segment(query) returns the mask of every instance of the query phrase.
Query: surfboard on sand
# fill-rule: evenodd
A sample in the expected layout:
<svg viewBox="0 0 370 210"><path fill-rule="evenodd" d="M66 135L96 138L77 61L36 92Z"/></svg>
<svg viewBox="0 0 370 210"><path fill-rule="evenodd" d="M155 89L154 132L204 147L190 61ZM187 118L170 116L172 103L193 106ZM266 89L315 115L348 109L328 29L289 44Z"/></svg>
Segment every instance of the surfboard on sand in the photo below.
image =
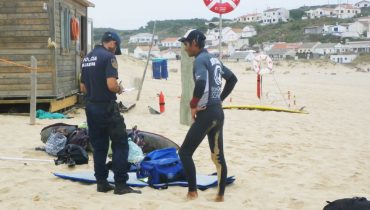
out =
<svg viewBox="0 0 370 210"><path fill-rule="evenodd" d="M94 171L82 171L80 172L68 172L52 173L56 176L60 178L67 179L74 181L82 182L87 183L95 183L96 181L94 175ZM197 174L197 187L201 190L205 190L211 187L217 186L217 175L205 175ZM138 179L135 172L128 172L129 178L127 181L127 185L134 187L144 187L149 186L147 183L142 181ZM174 182L155 184L150 187L152 187L157 189L170 186L181 186L185 187L189 185L187 181L174 181ZM231 184L237 179L233 176L229 176L225 179L227 184ZM114 183L114 176L112 172L113 171L109 171L108 182Z"/></svg>
<svg viewBox="0 0 370 210"><path fill-rule="evenodd" d="M277 107L262 106L246 105L231 105L227 106L223 106L223 109L234 109L251 110L269 111L285 112L292 113L308 114L309 113L303 110L306 107L302 107L302 108L298 110L281 108Z"/></svg>
<svg viewBox="0 0 370 210"><path fill-rule="evenodd" d="M157 149L161 149L171 147L175 147L177 151L179 149L179 145L178 145L173 141L166 137L159 134L149 132L145 131L137 130L137 135L138 135L143 138L144 143L144 147L142 149L144 153L148 153L152 151ZM126 131L129 135L132 131L132 129L126 129Z"/></svg>

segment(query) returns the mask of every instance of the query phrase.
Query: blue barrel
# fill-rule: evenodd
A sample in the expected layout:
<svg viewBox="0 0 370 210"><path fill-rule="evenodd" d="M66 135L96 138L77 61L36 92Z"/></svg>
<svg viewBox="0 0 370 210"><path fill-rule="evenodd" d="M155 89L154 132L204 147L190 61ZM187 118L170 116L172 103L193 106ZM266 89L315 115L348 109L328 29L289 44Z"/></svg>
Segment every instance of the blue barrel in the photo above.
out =
<svg viewBox="0 0 370 210"><path fill-rule="evenodd" d="M161 61L161 78L166 79L168 78L168 74L167 61L168 60L164 59Z"/></svg>
<svg viewBox="0 0 370 210"><path fill-rule="evenodd" d="M153 60L152 63L152 69L153 73L152 77L155 79L161 79L161 62L157 60Z"/></svg>

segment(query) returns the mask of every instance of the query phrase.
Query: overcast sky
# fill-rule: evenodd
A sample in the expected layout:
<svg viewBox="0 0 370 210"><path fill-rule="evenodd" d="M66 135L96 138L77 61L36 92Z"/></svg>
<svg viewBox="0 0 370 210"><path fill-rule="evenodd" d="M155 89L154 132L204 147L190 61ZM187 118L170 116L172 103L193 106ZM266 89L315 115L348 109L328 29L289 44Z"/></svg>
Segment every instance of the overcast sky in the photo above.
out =
<svg viewBox="0 0 370 210"><path fill-rule="evenodd" d="M94 27L108 27L118 29L137 29L142 26L145 26L148 21L153 20L180 19L203 18L210 19L218 15L208 10L202 0L88 0L95 4L95 8L89 8L89 16L93 19ZM232 19L239 16L256 11L261 12L266 9L269 8L283 7L289 9L297 8L305 5L310 6L315 5L344 3L351 3L353 4L361 0L241 0L239 6L232 12L224 15L225 18Z"/></svg>

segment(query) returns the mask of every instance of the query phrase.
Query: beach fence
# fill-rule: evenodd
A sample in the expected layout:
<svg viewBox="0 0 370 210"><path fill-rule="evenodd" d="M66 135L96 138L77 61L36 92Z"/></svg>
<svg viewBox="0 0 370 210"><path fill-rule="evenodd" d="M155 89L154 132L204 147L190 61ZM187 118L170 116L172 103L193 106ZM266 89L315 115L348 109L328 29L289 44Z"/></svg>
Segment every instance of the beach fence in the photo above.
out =
<svg viewBox="0 0 370 210"><path fill-rule="evenodd" d="M2 59L0 59L0 62L16 66L24 68L30 71L30 82L31 80L30 87L31 87L30 92L30 124L33 125L35 124L36 114L36 108L37 88L37 59L33 56L31 56L31 67L20 64L8 60Z"/></svg>

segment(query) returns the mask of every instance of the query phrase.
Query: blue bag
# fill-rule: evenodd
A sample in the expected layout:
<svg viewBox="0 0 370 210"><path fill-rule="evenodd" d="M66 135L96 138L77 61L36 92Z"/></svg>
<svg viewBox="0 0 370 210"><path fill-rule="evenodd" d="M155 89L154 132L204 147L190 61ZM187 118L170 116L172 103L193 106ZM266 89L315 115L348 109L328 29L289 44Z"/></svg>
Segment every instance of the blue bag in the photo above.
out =
<svg viewBox="0 0 370 210"><path fill-rule="evenodd" d="M176 152L176 148L164 148L166 149L155 150L148 154L140 164L140 168L137 172L137 178L141 179L144 178L148 178L148 184L150 185L163 183L167 183L175 181L185 180L185 176L182 164Z"/></svg>
<svg viewBox="0 0 370 210"><path fill-rule="evenodd" d="M179 158L176 152L176 148L174 147L170 147L168 148L167 148L155 150L149 153L145 156L144 161L155 160L157 160L167 158Z"/></svg>

